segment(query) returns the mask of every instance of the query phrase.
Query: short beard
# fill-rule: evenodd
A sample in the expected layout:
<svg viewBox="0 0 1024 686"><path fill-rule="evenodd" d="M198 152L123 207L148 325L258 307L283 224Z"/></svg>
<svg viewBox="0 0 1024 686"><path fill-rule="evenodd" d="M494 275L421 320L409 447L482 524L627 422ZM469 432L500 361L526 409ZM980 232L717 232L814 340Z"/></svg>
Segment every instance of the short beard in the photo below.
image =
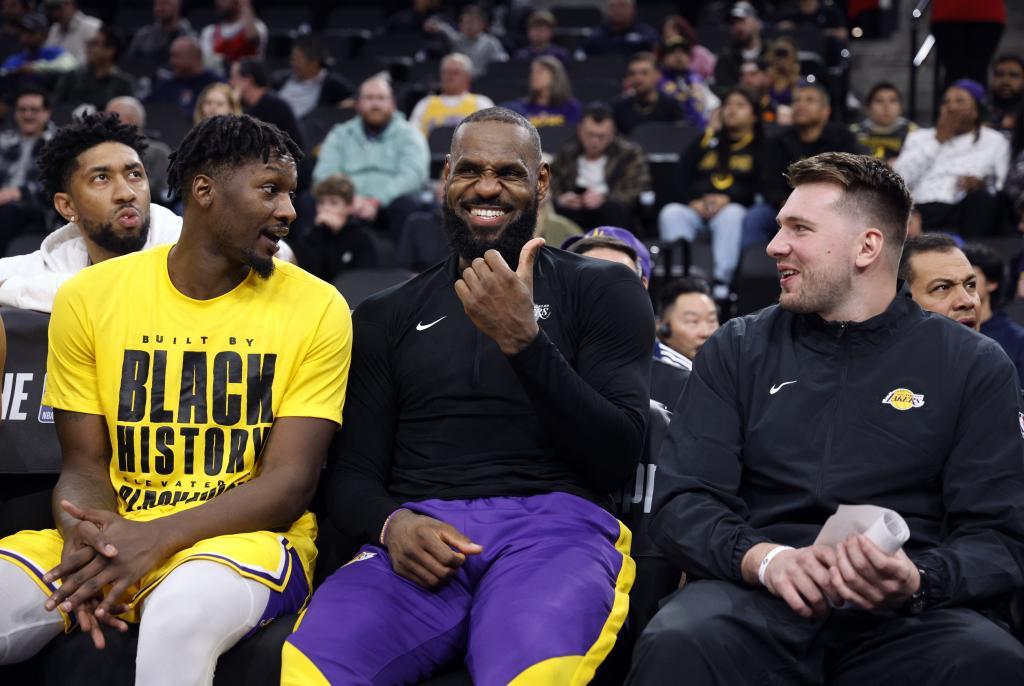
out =
<svg viewBox="0 0 1024 686"><path fill-rule="evenodd" d="M120 235L115 232L112 223L94 224L87 221L83 217L79 225L86 236L100 247L117 255L124 255L140 251L145 246L148 236L151 220L147 217L142 223L138 232L134 234Z"/></svg>
<svg viewBox="0 0 1024 686"><path fill-rule="evenodd" d="M269 279L275 270L275 266L272 258L267 259L257 255L255 251L251 249L247 249L243 255L243 260L245 264L263 280Z"/></svg>
<svg viewBox="0 0 1024 686"><path fill-rule="evenodd" d="M538 217L539 203L535 197L516 220L508 224L499 236L493 240L478 240L473 231L465 221L458 217L446 201L443 205L444 229L451 247L458 256L467 263L479 257L483 257L487 250L496 249L512 270L517 269L519 257L523 247L534 235Z"/></svg>
<svg viewBox="0 0 1024 686"><path fill-rule="evenodd" d="M848 273L826 275L826 272L801 271L801 279L803 287L800 291L788 295L784 292L780 294L779 301L782 308L798 314L818 314L823 317L828 313L834 312L852 290L852 275Z"/></svg>

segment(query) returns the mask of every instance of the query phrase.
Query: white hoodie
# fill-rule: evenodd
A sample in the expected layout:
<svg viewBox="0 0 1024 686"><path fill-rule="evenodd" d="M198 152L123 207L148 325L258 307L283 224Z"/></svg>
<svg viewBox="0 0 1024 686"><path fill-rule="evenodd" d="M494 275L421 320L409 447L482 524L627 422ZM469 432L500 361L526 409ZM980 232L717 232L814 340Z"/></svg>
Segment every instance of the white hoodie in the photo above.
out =
<svg viewBox="0 0 1024 686"><path fill-rule="evenodd" d="M85 241L77 224L69 223L45 237L39 250L30 254L0 259L0 305L51 313L54 297L60 285L74 274L91 265ZM150 204L150 227L144 250L160 245L177 242L182 228L182 218L160 205ZM295 262L294 256L290 248L282 240L277 258Z"/></svg>

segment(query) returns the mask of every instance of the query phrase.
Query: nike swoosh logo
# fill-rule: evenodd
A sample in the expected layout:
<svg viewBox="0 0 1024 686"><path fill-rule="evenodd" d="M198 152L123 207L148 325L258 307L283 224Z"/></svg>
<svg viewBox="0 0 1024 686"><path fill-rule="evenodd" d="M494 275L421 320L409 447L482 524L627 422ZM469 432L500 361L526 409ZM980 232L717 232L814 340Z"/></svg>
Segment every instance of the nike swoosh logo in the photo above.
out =
<svg viewBox="0 0 1024 686"><path fill-rule="evenodd" d="M447 317L444 316L428 324L424 324L421 322L417 323L416 330L419 331L423 331L435 325Z"/></svg>
<svg viewBox="0 0 1024 686"><path fill-rule="evenodd" d="M770 390L770 394L773 395L777 393L780 389L787 385L797 383L797 379L793 381L788 381L777 385L773 385Z"/></svg>

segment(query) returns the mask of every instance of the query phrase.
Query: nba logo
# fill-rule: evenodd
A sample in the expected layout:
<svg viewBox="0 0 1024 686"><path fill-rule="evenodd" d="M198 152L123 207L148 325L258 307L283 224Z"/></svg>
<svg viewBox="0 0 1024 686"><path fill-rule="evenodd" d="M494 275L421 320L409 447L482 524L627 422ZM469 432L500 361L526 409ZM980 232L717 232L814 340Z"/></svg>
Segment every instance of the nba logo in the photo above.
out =
<svg viewBox="0 0 1024 686"><path fill-rule="evenodd" d="M46 382L46 375L44 374L42 393L40 397L40 403L38 415L38 422L51 424L54 423L54 415L52 407L42 404L42 397L45 396Z"/></svg>

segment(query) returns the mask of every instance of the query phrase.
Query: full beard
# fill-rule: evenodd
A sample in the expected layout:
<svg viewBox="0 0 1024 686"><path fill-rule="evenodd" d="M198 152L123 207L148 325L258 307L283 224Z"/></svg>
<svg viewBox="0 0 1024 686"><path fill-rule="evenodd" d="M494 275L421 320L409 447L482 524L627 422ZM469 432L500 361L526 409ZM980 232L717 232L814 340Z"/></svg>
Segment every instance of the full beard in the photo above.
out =
<svg viewBox="0 0 1024 686"><path fill-rule="evenodd" d="M147 242L150 223L148 216L141 224L137 233L124 235L116 233L111 222L100 224L93 224L82 219L80 225L85 234L100 247L117 255L124 255L140 251Z"/></svg>
<svg viewBox="0 0 1024 686"><path fill-rule="evenodd" d="M533 236L536 227L539 204L535 197L530 205L526 207L518 218L508 224L496 238L490 240L478 238L468 224L457 215L446 201L443 205L444 229L451 247L459 257L467 263L479 257L483 257L487 250L496 249L513 271L517 268L519 256L523 247Z"/></svg>

